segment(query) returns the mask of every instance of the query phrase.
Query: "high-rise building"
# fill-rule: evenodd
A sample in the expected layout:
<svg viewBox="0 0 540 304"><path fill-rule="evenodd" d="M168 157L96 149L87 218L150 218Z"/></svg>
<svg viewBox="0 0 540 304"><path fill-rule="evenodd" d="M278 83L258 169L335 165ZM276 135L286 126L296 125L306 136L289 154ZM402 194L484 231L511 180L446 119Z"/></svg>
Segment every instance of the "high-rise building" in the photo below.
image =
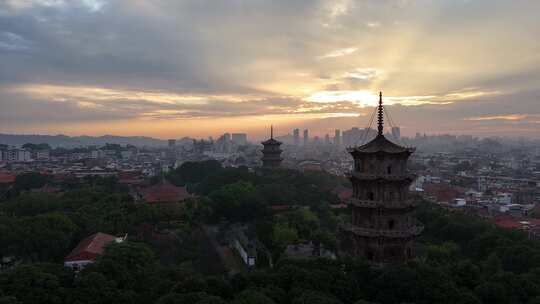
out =
<svg viewBox="0 0 540 304"><path fill-rule="evenodd" d="M224 134L218 138L215 145L217 149L217 151L225 153L229 153L231 149L231 134L227 133Z"/></svg>
<svg viewBox="0 0 540 304"><path fill-rule="evenodd" d="M330 145L330 138L329 134L326 134L325 137L324 144L326 145Z"/></svg>
<svg viewBox="0 0 540 304"><path fill-rule="evenodd" d="M297 128L293 130L293 134L294 144L295 146L299 146L300 142L299 131L299 129Z"/></svg>
<svg viewBox="0 0 540 304"><path fill-rule="evenodd" d="M233 133L231 137L232 142L233 142L238 145L243 145L247 144L247 134L245 133Z"/></svg>
<svg viewBox="0 0 540 304"><path fill-rule="evenodd" d="M176 146L176 140L174 139L169 139L168 142L168 147L172 149L173 148Z"/></svg>
<svg viewBox="0 0 540 304"><path fill-rule="evenodd" d="M361 130L356 127L351 128L353 129L343 131L342 138L343 145L348 146L354 146L360 143L361 139L364 138L365 131Z"/></svg>
<svg viewBox="0 0 540 304"><path fill-rule="evenodd" d="M309 139L309 133L308 129L305 129L303 132L303 145L306 146L308 145Z"/></svg>
<svg viewBox="0 0 540 304"><path fill-rule="evenodd" d="M345 146L349 147L350 146L355 146L363 143L373 138L377 135L377 131L370 128L361 129L354 127L349 130L346 130L341 133L341 143Z"/></svg>
<svg viewBox="0 0 540 304"><path fill-rule="evenodd" d="M363 256L374 264L395 263L405 262L414 257L414 239L423 231L423 226L413 218L415 203L408 193L409 186L413 180L413 176L407 172L406 166L409 156L414 152L414 148L403 147L389 141L383 134L383 117L382 94L381 92L378 110L378 133L376 137L365 145L349 148L348 152L354 157L354 167L349 176L353 186L353 196L350 202L352 209L352 223L341 227L343 232L342 249L354 256Z"/></svg>
<svg viewBox="0 0 540 304"><path fill-rule="evenodd" d="M338 129L335 130L334 141L334 145L337 146L341 146L341 131Z"/></svg>
<svg viewBox="0 0 540 304"><path fill-rule="evenodd" d="M400 128L398 127L392 127L391 132L392 136L395 140L399 140L400 138Z"/></svg>
<svg viewBox="0 0 540 304"><path fill-rule="evenodd" d="M262 142L263 148L261 151L263 155L261 160L264 168L276 168L280 166L283 159L281 157L282 149L281 151L280 147L282 143L278 141L273 138L273 128L271 125L271 130L270 139L266 140L267 141Z"/></svg>

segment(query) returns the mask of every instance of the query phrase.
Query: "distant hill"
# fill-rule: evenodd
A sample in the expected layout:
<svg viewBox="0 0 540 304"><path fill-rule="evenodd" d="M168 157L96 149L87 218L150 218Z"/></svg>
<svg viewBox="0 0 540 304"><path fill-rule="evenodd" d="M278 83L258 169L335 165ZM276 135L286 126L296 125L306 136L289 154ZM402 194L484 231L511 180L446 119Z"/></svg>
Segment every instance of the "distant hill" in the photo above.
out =
<svg viewBox="0 0 540 304"><path fill-rule="evenodd" d="M37 144L42 143L46 143L53 147L71 147L95 145L105 145L106 143L110 143L124 145L131 144L129 145L139 146L158 147L167 145L167 141L150 137L135 136L130 137L107 135L97 137L87 136L80 136L72 137L64 135L27 135L5 134L0 134L0 144L15 145L22 145L26 143L32 143ZM177 143L188 141L188 138L183 138Z"/></svg>

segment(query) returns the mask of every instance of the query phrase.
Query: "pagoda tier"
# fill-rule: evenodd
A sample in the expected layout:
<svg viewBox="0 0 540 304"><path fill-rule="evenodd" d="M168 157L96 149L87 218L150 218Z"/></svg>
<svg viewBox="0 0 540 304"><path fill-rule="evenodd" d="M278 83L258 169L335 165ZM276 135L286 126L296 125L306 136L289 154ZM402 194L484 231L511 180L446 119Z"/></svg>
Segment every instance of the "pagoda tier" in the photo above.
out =
<svg viewBox="0 0 540 304"><path fill-rule="evenodd" d="M392 182L400 182L411 183L415 178L415 174L398 174L400 175L394 174L377 174L367 173L355 171L352 171L345 174L353 183L356 181L376 181L381 180Z"/></svg>
<svg viewBox="0 0 540 304"><path fill-rule="evenodd" d="M355 226L350 224L348 225L344 225L343 229L347 230L353 233L358 236L370 237L385 238L409 238L418 236L422 232L424 227L420 224L412 226L397 230L383 229L367 228Z"/></svg>
<svg viewBox="0 0 540 304"><path fill-rule="evenodd" d="M401 200L391 201L380 201L366 200L362 200L355 198L351 198L346 202L353 207L362 208L378 208L397 209L401 209L416 208L417 204L416 200L412 199Z"/></svg>

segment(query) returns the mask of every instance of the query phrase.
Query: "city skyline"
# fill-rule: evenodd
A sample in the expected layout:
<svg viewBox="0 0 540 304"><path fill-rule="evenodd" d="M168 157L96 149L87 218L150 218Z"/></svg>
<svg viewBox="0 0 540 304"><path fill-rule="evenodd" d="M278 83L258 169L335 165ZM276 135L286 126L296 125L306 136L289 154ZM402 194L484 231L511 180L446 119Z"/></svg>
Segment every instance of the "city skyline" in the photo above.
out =
<svg viewBox="0 0 540 304"><path fill-rule="evenodd" d="M191 304L407 303L540 304L540 0L0 0L0 304L80 303Z"/></svg>
<svg viewBox="0 0 540 304"><path fill-rule="evenodd" d="M378 91L383 90L386 105L403 136L413 136L418 132L430 134L468 134L478 136L522 136L538 138L540 133L540 40L539 1L405 1L273 1L197 1L7 0L0 5L0 133L39 134L150 136L163 139L190 136L198 138L217 137L225 132L249 134L250 138L263 139L272 123L281 135L296 128L310 130L310 136L332 135L335 129L365 128L376 103Z"/></svg>

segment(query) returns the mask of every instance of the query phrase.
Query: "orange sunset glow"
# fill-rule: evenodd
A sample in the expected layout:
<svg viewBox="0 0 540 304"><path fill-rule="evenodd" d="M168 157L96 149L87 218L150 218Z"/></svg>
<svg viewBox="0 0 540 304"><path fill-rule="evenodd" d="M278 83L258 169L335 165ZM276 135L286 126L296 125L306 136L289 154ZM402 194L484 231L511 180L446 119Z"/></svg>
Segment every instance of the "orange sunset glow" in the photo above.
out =
<svg viewBox="0 0 540 304"><path fill-rule="evenodd" d="M82 135L141 135L166 138L218 136L224 132L245 132L254 138L263 138L270 123L282 134L290 133L293 128L310 128L313 134L324 135L335 128L366 127L380 90L384 91L385 103L406 135L424 132L431 134L451 134L540 136L540 22L538 1L423 1L419 0L367 1L340 0L332 1L128 1L88 0L82 1L9 0L0 2L0 133L28 133Z"/></svg>

